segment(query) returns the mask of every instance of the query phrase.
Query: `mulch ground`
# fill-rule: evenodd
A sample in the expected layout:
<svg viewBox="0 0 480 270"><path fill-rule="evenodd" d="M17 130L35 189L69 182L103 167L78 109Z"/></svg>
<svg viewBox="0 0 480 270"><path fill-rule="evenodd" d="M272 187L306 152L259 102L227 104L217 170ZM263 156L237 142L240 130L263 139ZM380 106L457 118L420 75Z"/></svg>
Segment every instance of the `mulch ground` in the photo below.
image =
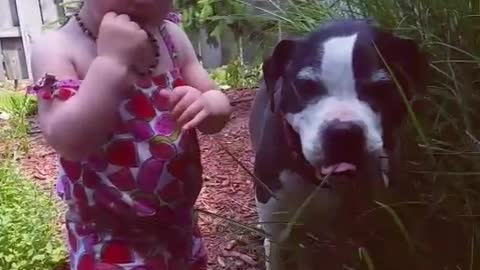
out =
<svg viewBox="0 0 480 270"><path fill-rule="evenodd" d="M204 186L196 207L201 210L200 215L200 225L205 238L209 252L209 269L216 270L224 269L235 270L256 270L263 269L262 247L259 236L249 228L255 228L256 216L252 182L251 178L238 161L251 171L252 165L252 154L250 146L247 124L248 115L254 91L250 90L235 90L227 93L234 106L234 111L232 119L226 128L219 134L206 136L200 135L204 173ZM56 197L54 184L57 171L55 153L45 143L40 134L31 136L31 141L29 155L21 161L22 168L26 174L32 177L53 196Z"/></svg>

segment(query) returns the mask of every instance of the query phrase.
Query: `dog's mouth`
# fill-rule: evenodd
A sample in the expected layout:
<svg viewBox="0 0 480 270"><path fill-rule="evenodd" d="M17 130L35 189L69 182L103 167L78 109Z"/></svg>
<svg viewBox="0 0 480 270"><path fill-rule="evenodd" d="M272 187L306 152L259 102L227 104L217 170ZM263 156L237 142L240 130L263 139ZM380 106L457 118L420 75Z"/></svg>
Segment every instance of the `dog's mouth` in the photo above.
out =
<svg viewBox="0 0 480 270"><path fill-rule="evenodd" d="M328 176L348 176L352 177L356 175L362 168L363 160L365 156L363 150L351 148L349 151L340 148L335 150L331 149L331 151L326 152L326 157L321 163L317 165L317 174L323 177Z"/></svg>
<svg viewBox="0 0 480 270"><path fill-rule="evenodd" d="M324 177L326 176L333 175L339 175L352 176L356 174L358 168L356 164L348 162L340 162L334 164L321 166L320 171L320 175Z"/></svg>
<svg viewBox="0 0 480 270"><path fill-rule="evenodd" d="M335 176L342 175L353 176L359 171L366 153L366 146L365 132L362 124L352 121L331 120L322 130L323 139L321 148L323 160L318 164L317 162L318 173L324 176L331 175Z"/></svg>

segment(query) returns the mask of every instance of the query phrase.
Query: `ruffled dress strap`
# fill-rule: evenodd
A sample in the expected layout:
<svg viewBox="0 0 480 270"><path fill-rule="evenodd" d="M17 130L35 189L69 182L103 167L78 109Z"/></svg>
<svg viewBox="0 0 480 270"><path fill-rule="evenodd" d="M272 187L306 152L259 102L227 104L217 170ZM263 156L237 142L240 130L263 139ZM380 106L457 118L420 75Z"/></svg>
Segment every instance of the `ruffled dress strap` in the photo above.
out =
<svg viewBox="0 0 480 270"><path fill-rule="evenodd" d="M31 94L35 94L39 97L45 100L51 100L56 99L64 101L75 95L78 90L79 90L81 82L80 80L74 80L70 79L64 80L58 80L55 75L46 73L43 77L38 80L38 82L32 85L27 88L27 93Z"/></svg>
<svg viewBox="0 0 480 270"><path fill-rule="evenodd" d="M182 16L180 12L171 12L167 14L166 19L167 20L172 22L178 25L180 25L182 21Z"/></svg>

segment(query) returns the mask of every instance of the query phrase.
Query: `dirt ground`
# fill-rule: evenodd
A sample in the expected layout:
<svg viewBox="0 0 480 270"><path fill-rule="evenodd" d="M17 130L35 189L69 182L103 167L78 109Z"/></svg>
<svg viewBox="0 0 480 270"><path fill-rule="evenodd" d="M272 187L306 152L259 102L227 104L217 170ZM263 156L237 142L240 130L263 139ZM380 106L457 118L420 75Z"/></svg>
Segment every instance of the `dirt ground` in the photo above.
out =
<svg viewBox="0 0 480 270"><path fill-rule="evenodd" d="M252 181L248 174L237 161L241 162L250 171L252 167L252 154L249 141L247 125L248 113L254 91L250 90L237 90L227 92L234 106L234 111L231 122L221 133L208 136L200 135L204 173L204 186L196 207L200 210L200 225L205 238L209 252L209 269L216 270L224 269L235 270L256 270L263 269L262 247L259 236L249 228L255 228L256 216ZM39 133L34 128L29 155L21 161L25 173L33 178L49 192L52 196L56 196L54 184L57 169L55 154L45 143ZM233 154L233 158L229 153Z"/></svg>

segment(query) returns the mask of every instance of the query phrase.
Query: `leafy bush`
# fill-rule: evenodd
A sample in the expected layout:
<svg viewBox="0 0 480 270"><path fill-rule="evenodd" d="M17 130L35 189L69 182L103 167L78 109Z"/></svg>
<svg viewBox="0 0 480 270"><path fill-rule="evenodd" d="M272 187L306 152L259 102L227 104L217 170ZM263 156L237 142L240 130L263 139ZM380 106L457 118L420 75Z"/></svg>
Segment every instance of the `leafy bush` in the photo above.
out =
<svg viewBox="0 0 480 270"><path fill-rule="evenodd" d="M227 65L215 69L210 72L210 76L223 88L253 88L257 87L260 79L261 73L261 65L251 67L244 64L238 58Z"/></svg>
<svg viewBox="0 0 480 270"><path fill-rule="evenodd" d="M234 0L200 0L196 1L184 0L177 0L173 2L177 8L181 9L183 20L182 24L185 30L189 32L196 32L203 28L207 31L210 42L215 43L219 41L223 33L227 31L233 31L235 36L237 37L241 36L250 25L248 21L240 21L220 18L225 15L240 14L245 14L246 11L245 6L238 1Z"/></svg>
<svg viewBox="0 0 480 270"><path fill-rule="evenodd" d="M396 253L395 261L405 263L412 252L415 269L478 269L480 262L479 252L480 226L478 216L480 212L480 140L480 94L479 67L480 61L478 33L480 2L471 0L458 1L454 0L344 0L334 1L302 0L288 1L284 6L272 6L264 12L264 21L277 24L286 32L297 34L306 33L327 19L351 17L358 18L373 18L383 27L391 29L400 35L416 39L428 54L431 61L431 79L427 95L421 99L425 109L421 114L411 116L405 130L402 151L408 161L402 164L402 171L406 173L402 180L402 197L399 201L386 203L392 205L388 212L394 217L396 225L404 223L406 228L398 227L413 246L413 252L400 248L399 242L391 241L386 245ZM383 261L389 261L385 258L373 258L373 264ZM388 233L380 237L392 238Z"/></svg>
<svg viewBox="0 0 480 270"><path fill-rule="evenodd" d="M11 91L7 90L5 91L0 91L0 111L5 112L11 115L19 117L20 116L32 116L36 114L37 110L37 103L36 99L31 96L25 95L25 92L15 91Z"/></svg>
<svg viewBox="0 0 480 270"><path fill-rule="evenodd" d="M15 91L4 90L0 92L0 112L7 116L7 124L3 128L3 133L4 139L9 141L3 154L4 155L15 155L19 151L28 151L28 141L27 134L29 130L29 118L37 113L37 101L36 99L21 92Z"/></svg>
<svg viewBox="0 0 480 270"><path fill-rule="evenodd" d="M59 232L55 223L58 219L60 207L46 194L38 189L39 188L21 176L13 165L14 164L0 164L0 269L19 270L45 270L52 269L65 261L66 255L66 251Z"/></svg>

